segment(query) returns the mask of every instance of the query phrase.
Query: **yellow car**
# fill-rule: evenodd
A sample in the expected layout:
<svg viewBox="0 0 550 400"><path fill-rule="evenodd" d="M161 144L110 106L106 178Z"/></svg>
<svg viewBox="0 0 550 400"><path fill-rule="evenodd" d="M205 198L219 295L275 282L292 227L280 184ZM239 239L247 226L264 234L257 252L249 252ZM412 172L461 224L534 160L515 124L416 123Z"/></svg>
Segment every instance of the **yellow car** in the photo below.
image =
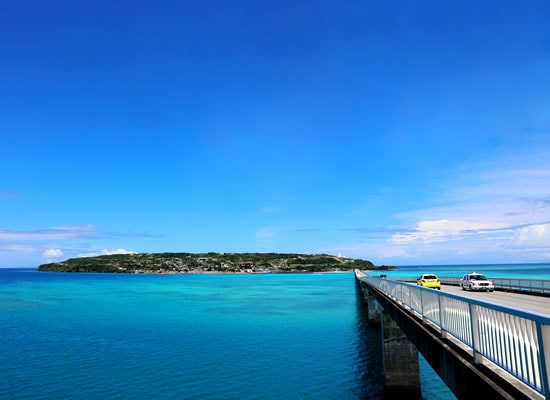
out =
<svg viewBox="0 0 550 400"><path fill-rule="evenodd" d="M417 280L417 285L419 285L425 287L432 288L440 290L441 286L439 278L434 274L422 274Z"/></svg>

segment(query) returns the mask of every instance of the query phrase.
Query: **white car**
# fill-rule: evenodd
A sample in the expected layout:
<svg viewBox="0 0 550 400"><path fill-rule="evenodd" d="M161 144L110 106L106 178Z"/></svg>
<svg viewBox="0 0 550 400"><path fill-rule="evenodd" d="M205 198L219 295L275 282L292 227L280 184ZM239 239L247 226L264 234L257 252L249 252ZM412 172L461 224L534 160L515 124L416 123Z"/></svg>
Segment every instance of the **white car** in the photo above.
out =
<svg viewBox="0 0 550 400"><path fill-rule="evenodd" d="M492 281L488 280L486 276L480 273L473 272L469 274L465 274L460 281L460 286L462 290L479 291L483 291L494 292L494 284Z"/></svg>

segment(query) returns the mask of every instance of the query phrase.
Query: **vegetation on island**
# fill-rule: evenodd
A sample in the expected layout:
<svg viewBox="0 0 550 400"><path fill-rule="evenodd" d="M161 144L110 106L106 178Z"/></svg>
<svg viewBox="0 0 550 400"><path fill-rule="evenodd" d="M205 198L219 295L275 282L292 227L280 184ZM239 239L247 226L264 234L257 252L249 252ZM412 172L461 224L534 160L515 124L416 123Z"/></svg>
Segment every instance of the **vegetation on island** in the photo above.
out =
<svg viewBox="0 0 550 400"><path fill-rule="evenodd" d="M361 270L383 270L388 269L392 267L375 267L370 261L340 257L324 254L315 255L284 253L145 253L106 255L93 257L73 258L65 261L39 265L38 271L61 272L95 272L118 273L279 273L302 272L331 272Z"/></svg>

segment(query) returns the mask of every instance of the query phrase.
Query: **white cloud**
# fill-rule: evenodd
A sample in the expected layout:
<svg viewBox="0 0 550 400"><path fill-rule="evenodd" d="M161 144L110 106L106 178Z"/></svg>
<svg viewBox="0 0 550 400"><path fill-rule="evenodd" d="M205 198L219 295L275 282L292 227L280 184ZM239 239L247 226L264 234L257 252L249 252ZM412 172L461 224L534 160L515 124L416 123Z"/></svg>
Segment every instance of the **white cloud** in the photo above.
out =
<svg viewBox="0 0 550 400"><path fill-rule="evenodd" d="M384 259L414 263L416 259L421 263L485 262L502 262L511 260L527 262L548 260L550 256L550 165L550 154L532 152L522 157L516 155L491 162L486 161L469 165L454 171L446 171L446 182L433 191L434 195L429 201L434 206L395 214L401 228L390 236L386 243L379 243L379 247L373 249L373 255Z"/></svg>
<svg viewBox="0 0 550 400"><path fill-rule="evenodd" d="M43 252L42 256L45 258L59 258L63 256L63 253L61 249L47 249Z"/></svg>
<svg viewBox="0 0 550 400"><path fill-rule="evenodd" d="M126 254L136 254L136 252L120 248L115 250L110 250L104 249L98 252L93 252L78 254L78 257L94 257L104 255Z"/></svg>
<svg viewBox="0 0 550 400"><path fill-rule="evenodd" d="M521 228L516 231L514 235L513 242L514 244L519 246L544 247L547 249L550 249L550 223L545 224L541 224L533 225Z"/></svg>
<svg viewBox="0 0 550 400"><path fill-rule="evenodd" d="M123 254L136 254L136 252L120 248L119 249L113 250L103 250L101 251L102 255L106 255Z"/></svg>

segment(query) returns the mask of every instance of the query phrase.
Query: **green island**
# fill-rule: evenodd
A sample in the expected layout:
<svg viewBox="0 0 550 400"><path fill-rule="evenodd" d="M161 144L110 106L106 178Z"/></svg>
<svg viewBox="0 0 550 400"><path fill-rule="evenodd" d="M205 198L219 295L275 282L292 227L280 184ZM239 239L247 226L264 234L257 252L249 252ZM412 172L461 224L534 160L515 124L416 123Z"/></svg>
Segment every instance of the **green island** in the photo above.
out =
<svg viewBox="0 0 550 400"><path fill-rule="evenodd" d="M325 254L261 253L219 253L210 252L206 253L140 253L96 256L92 257L73 258L65 261L43 264L38 267L38 271L57 272L93 272L116 273L151 273L164 274L187 273L282 273L305 272L336 272L351 271L355 269L368 270L386 270L396 268L385 266L376 267L370 261L340 257Z"/></svg>

